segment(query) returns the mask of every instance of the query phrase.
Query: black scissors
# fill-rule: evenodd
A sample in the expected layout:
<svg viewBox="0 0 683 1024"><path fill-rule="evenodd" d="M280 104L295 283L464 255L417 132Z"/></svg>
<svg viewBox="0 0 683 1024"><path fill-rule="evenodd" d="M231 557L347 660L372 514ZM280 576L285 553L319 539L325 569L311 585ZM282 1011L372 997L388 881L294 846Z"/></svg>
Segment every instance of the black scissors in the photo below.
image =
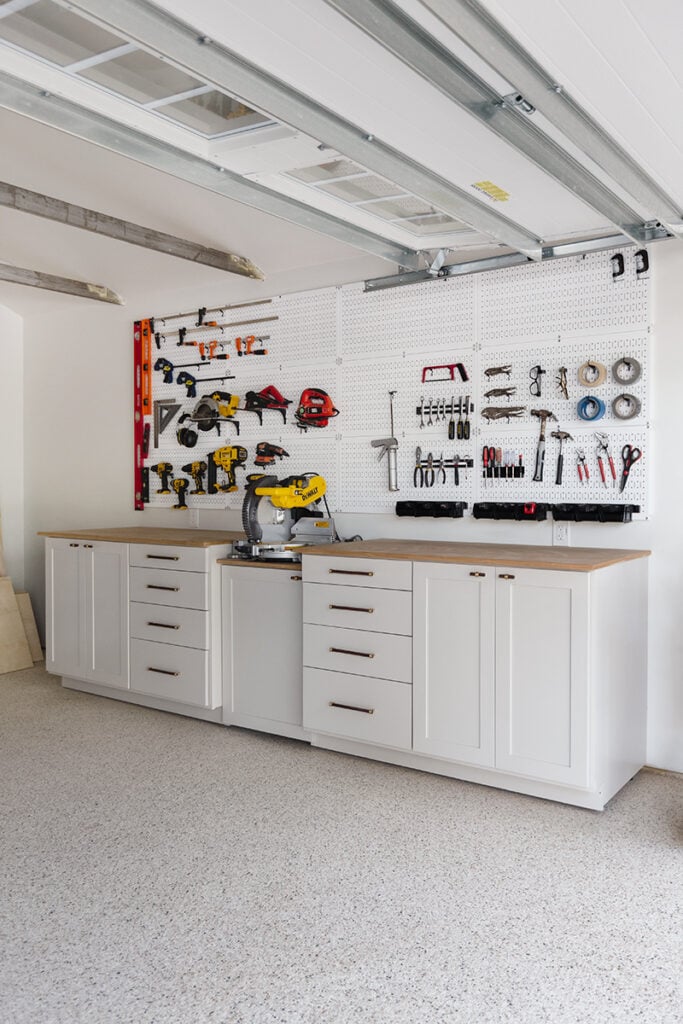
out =
<svg viewBox="0 0 683 1024"><path fill-rule="evenodd" d="M621 458L622 456L623 466L619 490L623 493L632 465L642 457L642 452L639 448L626 444L622 449Z"/></svg>

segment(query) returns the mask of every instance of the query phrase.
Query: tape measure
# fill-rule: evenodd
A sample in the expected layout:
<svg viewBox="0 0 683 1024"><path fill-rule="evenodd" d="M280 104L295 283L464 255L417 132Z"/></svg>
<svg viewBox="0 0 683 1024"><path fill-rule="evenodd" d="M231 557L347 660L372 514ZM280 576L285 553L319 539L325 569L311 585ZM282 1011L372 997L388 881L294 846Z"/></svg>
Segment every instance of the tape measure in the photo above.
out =
<svg viewBox="0 0 683 1024"><path fill-rule="evenodd" d="M629 357L623 357L614 363L612 367L612 374L615 381L620 384L633 384L641 377L642 369L641 364L635 358Z"/></svg>
<svg viewBox="0 0 683 1024"><path fill-rule="evenodd" d="M595 396L586 396L578 402L577 411L579 418L585 421L596 421L602 418L605 414L606 409L605 402L601 399Z"/></svg>
<svg viewBox="0 0 683 1024"><path fill-rule="evenodd" d="M607 374L606 368L603 364L592 361L587 361L579 367L577 374L578 380L581 385L585 387L598 387L605 381Z"/></svg>
<svg viewBox="0 0 683 1024"><path fill-rule="evenodd" d="M612 412L618 419L625 420L629 420L638 416L641 410L641 402L636 396L626 393L622 393L615 398L612 402Z"/></svg>

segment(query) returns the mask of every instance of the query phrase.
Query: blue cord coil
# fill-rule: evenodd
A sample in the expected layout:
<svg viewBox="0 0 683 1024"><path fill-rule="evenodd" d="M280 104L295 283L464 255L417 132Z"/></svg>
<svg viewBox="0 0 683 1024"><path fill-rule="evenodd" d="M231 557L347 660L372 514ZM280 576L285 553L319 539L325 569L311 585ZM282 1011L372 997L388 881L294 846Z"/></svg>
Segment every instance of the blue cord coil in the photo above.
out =
<svg viewBox="0 0 683 1024"><path fill-rule="evenodd" d="M579 418L585 421L596 421L600 419L604 416L606 409L605 402L598 397L590 395L583 398L578 402L577 411Z"/></svg>

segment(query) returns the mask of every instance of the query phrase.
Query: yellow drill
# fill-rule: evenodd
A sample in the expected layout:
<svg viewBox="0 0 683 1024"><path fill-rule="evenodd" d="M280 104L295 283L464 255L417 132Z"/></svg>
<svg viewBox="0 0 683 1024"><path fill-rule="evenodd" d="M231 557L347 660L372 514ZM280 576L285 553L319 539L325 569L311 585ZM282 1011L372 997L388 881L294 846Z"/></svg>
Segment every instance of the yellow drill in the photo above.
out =
<svg viewBox="0 0 683 1024"><path fill-rule="evenodd" d="M191 494L200 495L206 494L203 484L204 476L207 471L207 463L203 461L193 461L181 467L182 471L191 475L193 479L195 487Z"/></svg>
<svg viewBox="0 0 683 1024"><path fill-rule="evenodd" d="M215 451L209 455L208 466L208 494L223 492L233 492L237 490L235 471L236 467L245 465L248 455L247 449L241 446L225 446ZM220 467L227 477L227 485L217 483L217 472Z"/></svg>

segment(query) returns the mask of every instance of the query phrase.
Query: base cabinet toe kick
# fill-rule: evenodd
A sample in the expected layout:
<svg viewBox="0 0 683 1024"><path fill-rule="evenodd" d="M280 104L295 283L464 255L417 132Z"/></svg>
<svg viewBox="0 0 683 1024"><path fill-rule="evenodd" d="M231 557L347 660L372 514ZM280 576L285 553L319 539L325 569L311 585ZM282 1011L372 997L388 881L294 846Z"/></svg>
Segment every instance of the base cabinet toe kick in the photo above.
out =
<svg viewBox="0 0 683 1024"><path fill-rule="evenodd" d="M645 758L647 619L647 558L625 560L591 572L430 561L399 561L303 554L303 724L316 746L598 810L643 766Z"/></svg>

